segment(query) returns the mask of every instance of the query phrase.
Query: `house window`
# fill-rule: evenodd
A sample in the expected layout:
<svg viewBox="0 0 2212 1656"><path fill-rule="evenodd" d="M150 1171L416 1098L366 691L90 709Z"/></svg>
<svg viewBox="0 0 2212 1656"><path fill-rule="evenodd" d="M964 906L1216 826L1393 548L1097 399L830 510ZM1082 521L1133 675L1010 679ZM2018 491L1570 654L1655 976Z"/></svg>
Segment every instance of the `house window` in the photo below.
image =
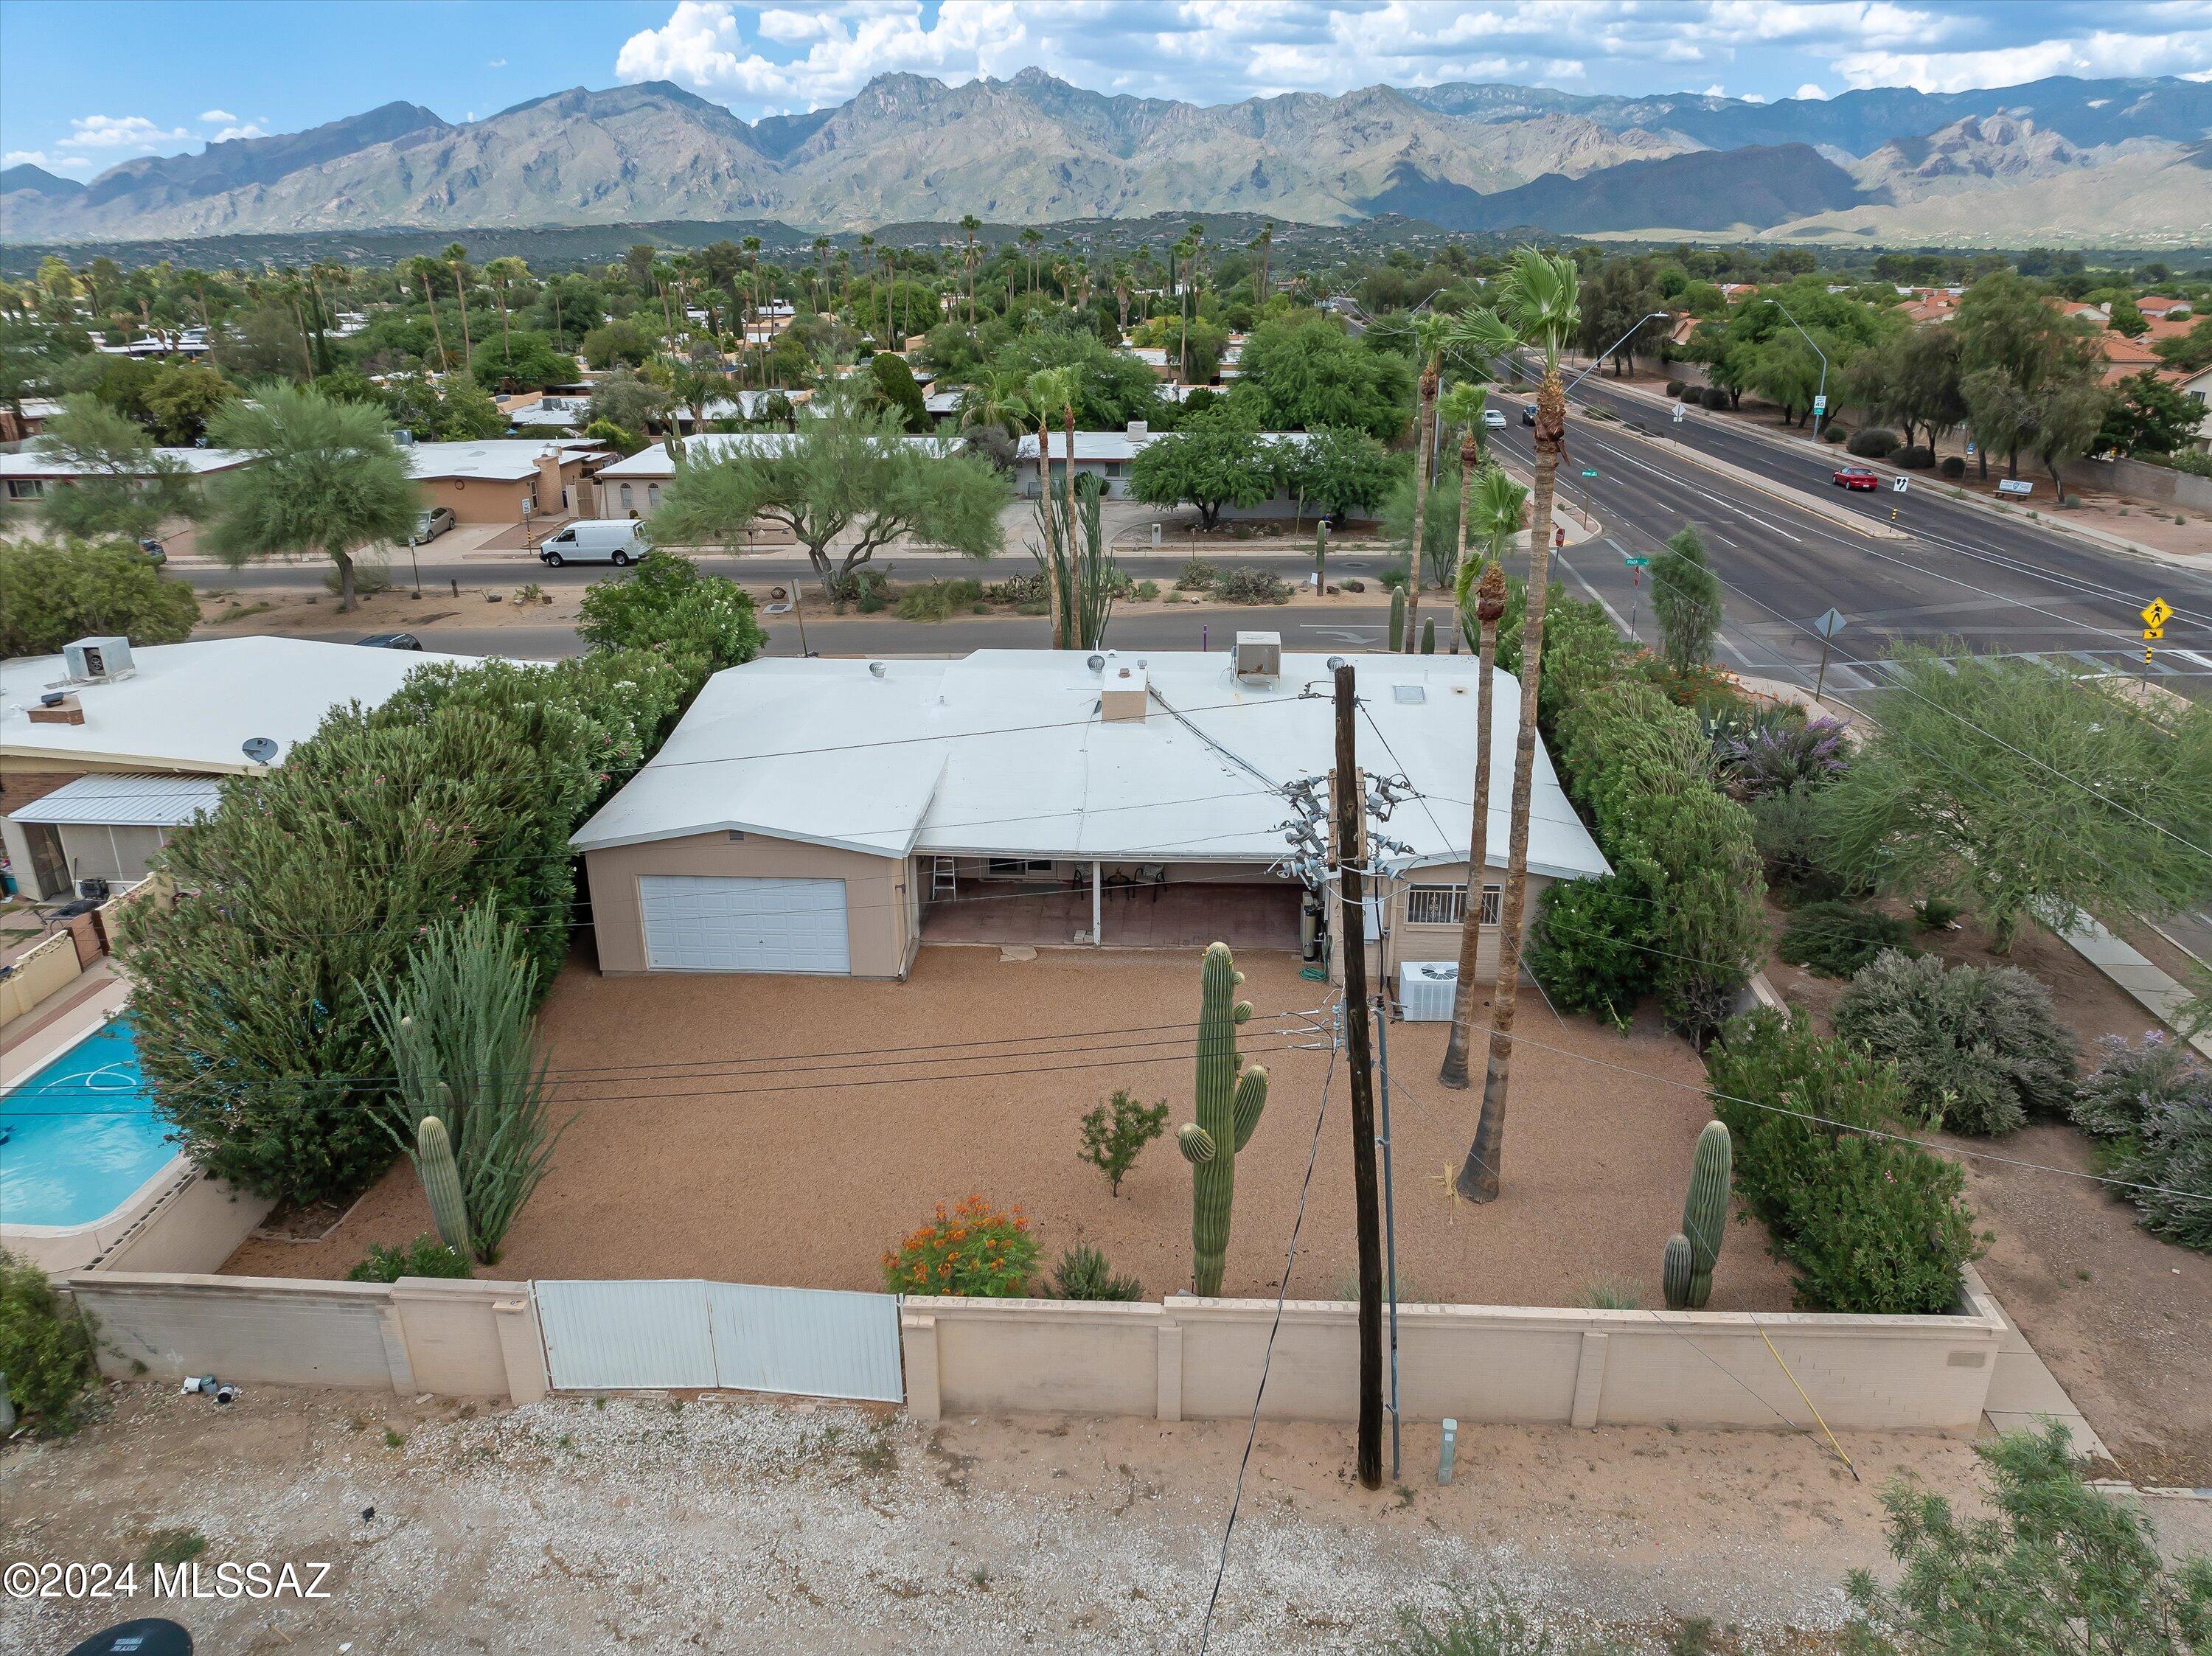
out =
<svg viewBox="0 0 2212 1656"><path fill-rule="evenodd" d="M1126 470L1125 462L1115 460L1104 463L1104 476L1109 480L1119 480L1124 477Z"/></svg>
<svg viewBox="0 0 2212 1656"><path fill-rule="evenodd" d="M624 482L620 487L620 504L623 510L629 513L633 507L633 493L631 485Z"/></svg>
<svg viewBox="0 0 2212 1656"><path fill-rule="evenodd" d="M1003 879L1053 878L1057 864L1051 859L991 858L986 859L985 877Z"/></svg>
<svg viewBox="0 0 2212 1656"><path fill-rule="evenodd" d="M44 480L33 478L10 478L7 482L8 495L10 500L38 499L44 495Z"/></svg>
<svg viewBox="0 0 2212 1656"><path fill-rule="evenodd" d="M659 500L659 487L657 482L647 485L647 510L657 510Z"/></svg>
<svg viewBox="0 0 2212 1656"><path fill-rule="evenodd" d="M1463 924L1465 913L1465 887L1454 885L1415 885L1409 887L1407 896L1407 924L1417 925L1458 926ZM1485 884L1482 889L1480 925L1493 926L1499 923L1502 888L1496 884Z"/></svg>

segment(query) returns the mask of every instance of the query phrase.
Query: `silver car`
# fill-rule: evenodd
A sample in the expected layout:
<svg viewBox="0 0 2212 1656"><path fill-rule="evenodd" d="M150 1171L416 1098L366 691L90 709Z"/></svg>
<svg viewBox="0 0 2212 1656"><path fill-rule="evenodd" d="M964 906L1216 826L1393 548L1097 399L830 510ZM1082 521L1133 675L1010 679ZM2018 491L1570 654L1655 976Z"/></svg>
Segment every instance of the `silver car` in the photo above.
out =
<svg viewBox="0 0 2212 1656"><path fill-rule="evenodd" d="M455 526L456 519L453 510L444 507L436 507L418 513L415 530L409 542L410 546L417 546L428 543Z"/></svg>

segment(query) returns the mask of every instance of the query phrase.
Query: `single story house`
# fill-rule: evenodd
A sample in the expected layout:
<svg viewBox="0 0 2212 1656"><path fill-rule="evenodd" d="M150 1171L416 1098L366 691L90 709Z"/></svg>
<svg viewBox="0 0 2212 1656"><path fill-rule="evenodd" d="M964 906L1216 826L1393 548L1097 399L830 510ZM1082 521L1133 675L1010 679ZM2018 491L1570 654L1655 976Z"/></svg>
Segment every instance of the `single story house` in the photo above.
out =
<svg viewBox="0 0 2212 1656"><path fill-rule="evenodd" d="M660 751L571 839L586 864L601 972L761 973L903 979L922 941L1182 947L1237 926L1233 946L1296 949L1338 970L1331 907L1291 875L1293 785L1328 775L1334 748L1328 660L1282 652L1277 634L1243 634L1235 652L1127 653L985 649L956 660L764 658L714 676ZM1454 960L1468 893L1478 663L1468 657L1359 657L1364 756L1376 774L1401 772L1413 792L1382 830L1407 848L1376 847L1390 876L1373 916L1388 928L1375 964ZM1539 751L1530 833L1531 887L1610 871ZM1503 868L1507 842L1519 690L1510 674L1494 675L1493 743L1486 875ZM1485 877L1476 895L1491 935L1481 969L1493 974L1498 879Z"/></svg>
<svg viewBox="0 0 2212 1656"><path fill-rule="evenodd" d="M27 397L21 399L20 409L0 403L0 443L11 444L23 443L40 434L46 422L61 412L64 404L57 398Z"/></svg>
<svg viewBox="0 0 2212 1656"><path fill-rule="evenodd" d="M585 485L600 460L612 454L604 445L582 440L534 437L407 445L410 472L422 487L423 508L447 507L463 524L508 524L523 522L526 512L541 517L595 516L595 492Z"/></svg>
<svg viewBox="0 0 2212 1656"><path fill-rule="evenodd" d="M1073 435L1073 458L1078 475L1096 475L1102 480L1107 499L1131 499L1130 481L1133 462L1145 448L1170 434L1152 431L1146 422L1132 422L1121 431L1077 431ZM1018 439L1014 465L1016 492L1025 498L1036 498L1039 489L1038 437L1034 433ZM1223 517L1285 515L1293 511L1297 504L1292 496L1280 493L1251 508L1224 507ZM1067 434L1057 430L1051 432L1048 450L1051 470L1055 481L1064 476L1067 451ZM1264 443L1303 445L1310 440L1305 433L1261 433L1259 437Z"/></svg>
<svg viewBox="0 0 2212 1656"><path fill-rule="evenodd" d="M30 449L0 454L0 489L9 506L33 506L53 489L69 487L93 474L67 458ZM208 477L251 464L253 457L246 452L203 447L160 447L155 453L185 467L195 487L203 484Z"/></svg>
<svg viewBox="0 0 2212 1656"><path fill-rule="evenodd" d="M598 496L597 517L625 518L645 516L659 507L665 487L674 478L676 466L664 442L653 442L636 452L596 467L592 475ZM722 455L743 453L766 455L779 453L799 440L796 434L769 430L733 433L688 434L680 440L687 457L695 461ZM902 440L950 453L958 440L925 435L908 435Z"/></svg>
<svg viewBox="0 0 2212 1656"><path fill-rule="evenodd" d="M2207 367L2179 380L2179 390L2206 411L2191 440L2191 446L2199 453L2212 452L2212 367Z"/></svg>
<svg viewBox="0 0 2212 1656"><path fill-rule="evenodd" d="M262 635L117 650L113 640L88 640L98 659L68 654L0 660L0 844L17 886L32 899L64 899L82 879L137 882L172 829L215 803L222 777L253 773L278 762L336 707L384 702L418 665L470 658ZM246 754L246 743L274 743L265 762Z"/></svg>

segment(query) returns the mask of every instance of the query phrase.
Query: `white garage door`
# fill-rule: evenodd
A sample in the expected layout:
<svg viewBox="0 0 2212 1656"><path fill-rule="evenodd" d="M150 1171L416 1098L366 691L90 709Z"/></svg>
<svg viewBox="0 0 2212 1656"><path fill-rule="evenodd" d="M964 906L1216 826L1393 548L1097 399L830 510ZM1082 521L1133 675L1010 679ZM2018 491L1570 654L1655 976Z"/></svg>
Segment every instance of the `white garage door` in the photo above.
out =
<svg viewBox="0 0 2212 1656"><path fill-rule="evenodd" d="M840 880L719 877L642 876L640 885L647 965L652 969L842 974L850 973L845 883Z"/></svg>

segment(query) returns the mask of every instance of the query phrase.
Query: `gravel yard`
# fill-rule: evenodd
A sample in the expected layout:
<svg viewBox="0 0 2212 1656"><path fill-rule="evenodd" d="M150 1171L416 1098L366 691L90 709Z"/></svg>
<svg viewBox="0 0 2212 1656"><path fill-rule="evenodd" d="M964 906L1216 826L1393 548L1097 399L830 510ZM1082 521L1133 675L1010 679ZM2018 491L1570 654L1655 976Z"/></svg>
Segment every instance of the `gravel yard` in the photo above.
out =
<svg viewBox="0 0 2212 1656"><path fill-rule="evenodd" d="M204 1538L204 1568L228 1560L332 1563L323 1602L0 1604L0 1650L46 1653L129 1614L173 1614L224 1656L301 1652L438 1656L473 1650L793 1653L1038 1651L1157 1653L1194 1650L1244 1435L1240 1425L1029 1419L926 1427L894 1415L732 1398L571 1399L493 1411L357 1393L251 1389L228 1410L158 1386L121 1386L107 1417L70 1441L0 1449L0 1558L127 1563L170 1531ZM1219 1653L1375 1652L1405 1606L1437 1608L1454 1590L1500 1586L1559 1631L1607 1627L1656 1656L1680 1617L1705 1617L1726 1631L1720 1652L1832 1652L1846 1569L1883 1566L1879 1486L1901 1467L1948 1494L1975 1487L1975 1463L1966 1444L1931 1437L1847 1437L1866 1482L1856 1484L1818 1441L1792 1435L1481 1429L1462 1435L1457 1482L1434 1485L1434 1429L1408 1432L1407 1483L1369 1495L1350 1483L1346 1429L1269 1424L1254 1456L1212 1643ZM2171 1501L2153 1508L2178 1545L2204 1548L2207 1513Z"/></svg>
<svg viewBox="0 0 2212 1656"><path fill-rule="evenodd" d="M543 1022L576 1118L495 1271L515 1277L678 1277L839 1289L879 1288L879 1254L945 1201L978 1192L1031 1216L1048 1265L1070 1242L1091 1240L1157 1297L1188 1284L1190 1180L1171 1136L1190 1117L1197 954L1053 950L1009 961L991 948L925 948L909 983L677 974L609 979L573 962L546 1003ZM1453 1198L1448 1185L1470 1137L1480 1092L1445 1093L1435 1082L1445 1025L1391 1025L1397 1234L1403 1299L1529 1305L1580 1304L1600 1277L1632 1284L1655 1307L1663 1242L1679 1226L1693 1139L1709 1116L1697 1056L1649 1020L1625 1037L1587 1020L1559 1021L1538 996L1522 1008L1504 1200L1480 1209ZM1297 1015L1324 1004L1327 986L1299 980L1294 955L1252 952L1239 958L1257 1011L1243 1046L1273 1077L1266 1117L1240 1160L1225 1293L1268 1296L1278 1288L1328 1063ZM340 1276L374 1243L401 1243L430 1227L426 1203L403 1162L321 1242L248 1241L226 1268L241 1275ZM1348 1094L1338 1066L1294 1278L1300 1297L1333 1297L1354 1271ZM1167 1135L1146 1148L1118 1198L1078 1155L1079 1117L1119 1087L1170 1105ZM1787 1309L1790 1287L1754 1228L1738 1228L1721 1260L1714 1309Z"/></svg>

